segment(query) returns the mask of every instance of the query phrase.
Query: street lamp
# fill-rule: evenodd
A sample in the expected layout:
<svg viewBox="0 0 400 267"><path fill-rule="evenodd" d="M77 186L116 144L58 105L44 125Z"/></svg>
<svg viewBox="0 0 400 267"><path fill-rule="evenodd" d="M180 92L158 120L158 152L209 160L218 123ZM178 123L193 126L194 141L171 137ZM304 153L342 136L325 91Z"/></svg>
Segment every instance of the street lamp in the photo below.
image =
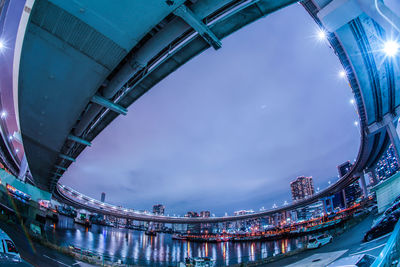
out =
<svg viewBox="0 0 400 267"><path fill-rule="evenodd" d="M347 73L345 72L347 71L342 70L340 71L339 72L339 77L341 78L345 78Z"/></svg>

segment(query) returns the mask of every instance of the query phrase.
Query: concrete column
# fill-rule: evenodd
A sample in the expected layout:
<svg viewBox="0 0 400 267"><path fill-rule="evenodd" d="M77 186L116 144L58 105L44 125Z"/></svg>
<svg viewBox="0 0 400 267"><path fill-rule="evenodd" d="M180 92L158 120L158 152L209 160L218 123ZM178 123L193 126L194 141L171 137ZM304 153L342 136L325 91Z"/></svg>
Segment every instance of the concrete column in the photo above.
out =
<svg viewBox="0 0 400 267"><path fill-rule="evenodd" d="M360 180L363 193L363 196L366 198L368 195L367 188L365 180L365 177L363 172L361 172L357 174L361 177L359 178Z"/></svg>
<svg viewBox="0 0 400 267"><path fill-rule="evenodd" d="M346 200L346 196L345 189L342 189L342 192L344 204L345 208L348 208L347 201Z"/></svg>
<svg viewBox="0 0 400 267"><path fill-rule="evenodd" d="M376 185L379 181L376 175L376 173L375 168L371 168L370 170L369 168L369 173L372 179L373 183L373 185Z"/></svg>
<svg viewBox="0 0 400 267"><path fill-rule="evenodd" d="M28 169L28 165L26 157L25 153L21 161L20 168L19 172L18 177L20 180L25 181L27 169Z"/></svg>
<svg viewBox="0 0 400 267"><path fill-rule="evenodd" d="M400 162L400 156L399 158L400 152L400 140L396 130L396 128L393 122L392 118L390 118L386 120L386 127L385 125L388 134L393 145L397 161Z"/></svg>

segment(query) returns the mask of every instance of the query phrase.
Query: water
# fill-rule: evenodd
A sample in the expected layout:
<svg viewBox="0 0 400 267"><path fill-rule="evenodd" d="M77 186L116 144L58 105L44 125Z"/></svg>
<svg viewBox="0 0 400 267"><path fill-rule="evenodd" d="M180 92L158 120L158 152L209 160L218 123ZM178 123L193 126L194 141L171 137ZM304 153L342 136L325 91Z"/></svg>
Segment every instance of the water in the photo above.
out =
<svg viewBox="0 0 400 267"><path fill-rule="evenodd" d="M178 262L184 261L186 257L210 257L215 260L217 266L221 266L262 259L278 254L289 252L304 246L305 238L290 239L285 239L277 241L255 242L236 242L204 243L192 242L177 240L172 240L172 235L160 233L155 236L147 236L141 231L94 225L89 229L85 229L83 226L75 224L71 218L60 216L59 222L55 225L48 223L46 226L46 232L49 240L59 245L72 245L102 254L110 255L115 261L121 258L128 258L131 263L150 266L159 265L163 266L174 265Z"/></svg>

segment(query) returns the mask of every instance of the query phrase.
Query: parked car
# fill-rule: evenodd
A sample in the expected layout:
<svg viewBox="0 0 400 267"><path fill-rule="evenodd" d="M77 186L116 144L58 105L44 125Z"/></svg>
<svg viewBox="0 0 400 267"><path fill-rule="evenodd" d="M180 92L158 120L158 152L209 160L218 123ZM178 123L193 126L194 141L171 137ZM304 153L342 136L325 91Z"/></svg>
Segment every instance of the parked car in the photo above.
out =
<svg viewBox="0 0 400 267"><path fill-rule="evenodd" d="M400 216L400 211L397 211L387 216L384 216L364 235L363 241L366 242L386 234L393 231L394 228Z"/></svg>
<svg viewBox="0 0 400 267"><path fill-rule="evenodd" d="M351 266L358 267L368 267L372 265L376 258L376 257L373 256L368 254L358 254L360 255L356 255L340 259L328 265L327 267L338 267L342 266L351 267Z"/></svg>
<svg viewBox="0 0 400 267"><path fill-rule="evenodd" d="M392 205L400 201L400 195L399 195L392 201L391 205Z"/></svg>
<svg viewBox="0 0 400 267"><path fill-rule="evenodd" d="M356 217L363 215L369 212L369 210L361 209L363 210L358 210L355 212L354 212L353 216Z"/></svg>
<svg viewBox="0 0 400 267"><path fill-rule="evenodd" d="M368 211L371 212L376 213L378 209L377 204L373 204L375 205L369 205L367 208Z"/></svg>
<svg viewBox="0 0 400 267"><path fill-rule="evenodd" d="M400 201L396 202L392 205L392 206L385 210L386 211L382 214L385 216L389 215L391 213L396 210L400 208Z"/></svg>
<svg viewBox="0 0 400 267"><path fill-rule="evenodd" d="M308 249L320 248L320 247L329 243L332 242L333 238L331 235L325 234L321 234L323 235L316 236L309 239L307 246Z"/></svg>
<svg viewBox="0 0 400 267"><path fill-rule="evenodd" d="M7 260L7 259L15 262L16 261L18 262L22 260L21 259L20 255L14 243L11 239L4 231L0 229L0 254L2 255L1 260ZM1 262L0 260L0 265L2 265Z"/></svg>

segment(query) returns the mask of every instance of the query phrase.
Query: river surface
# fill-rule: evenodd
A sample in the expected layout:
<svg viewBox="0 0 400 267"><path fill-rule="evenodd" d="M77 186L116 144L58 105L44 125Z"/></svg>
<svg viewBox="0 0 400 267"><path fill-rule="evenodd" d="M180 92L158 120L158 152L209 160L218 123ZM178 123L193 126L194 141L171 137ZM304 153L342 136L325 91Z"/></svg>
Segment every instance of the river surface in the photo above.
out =
<svg viewBox="0 0 400 267"><path fill-rule="evenodd" d="M71 245L101 254L111 258L116 261L119 259L140 265L155 266L165 266L174 265L178 262L184 261L186 257L210 257L216 262L216 266L223 266L262 259L282 253L286 253L303 247L307 238L287 239L276 241L238 242L202 243L177 240L172 240L172 235L160 233L155 236L148 236L142 231L115 228L111 227L95 225L88 229L83 226L74 223L72 218L60 216L58 224L47 223L46 228L46 232L47 236L50 241L62 246Z"/></svg>

